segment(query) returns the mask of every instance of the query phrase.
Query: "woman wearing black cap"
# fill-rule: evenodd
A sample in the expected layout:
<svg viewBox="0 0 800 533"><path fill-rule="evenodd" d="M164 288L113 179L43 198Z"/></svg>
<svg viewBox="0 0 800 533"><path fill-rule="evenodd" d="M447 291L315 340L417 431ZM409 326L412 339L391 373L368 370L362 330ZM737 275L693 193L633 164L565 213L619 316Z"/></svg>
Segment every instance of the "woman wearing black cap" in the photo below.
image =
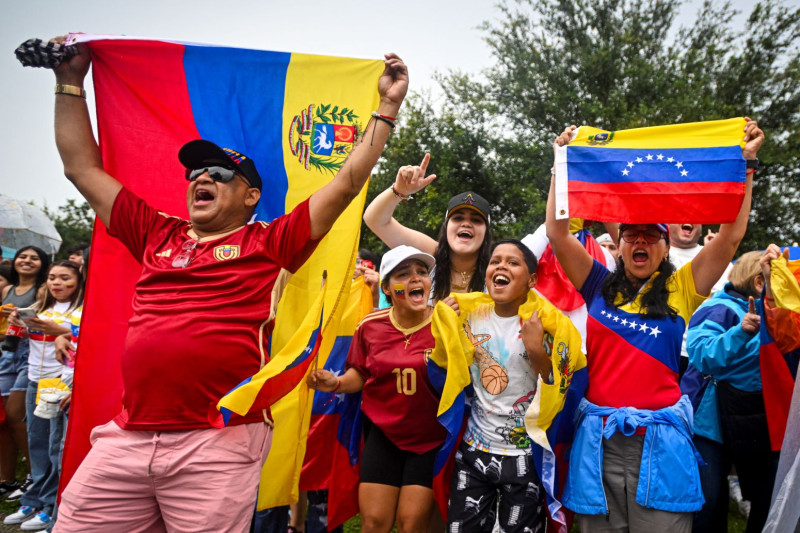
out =
<svg viewBox="0 0 800 533"><path fill-rule="evenodd" d="M426 154L419 166L405 166L400 168L394 184L375 198L364 212L364 222L390 249L402 245L410 245L435 257L437 266L432 273L433 283L431 295L434 300L441 300L452 292L483 292L485 274L492 238L490 227L489 203L480 195L469 191L457 194L449 201L445 217L436 240L420 232L403 226L392 216L397 205L422 189L435 179L435 175L425 176L431 154Z"/></svg>

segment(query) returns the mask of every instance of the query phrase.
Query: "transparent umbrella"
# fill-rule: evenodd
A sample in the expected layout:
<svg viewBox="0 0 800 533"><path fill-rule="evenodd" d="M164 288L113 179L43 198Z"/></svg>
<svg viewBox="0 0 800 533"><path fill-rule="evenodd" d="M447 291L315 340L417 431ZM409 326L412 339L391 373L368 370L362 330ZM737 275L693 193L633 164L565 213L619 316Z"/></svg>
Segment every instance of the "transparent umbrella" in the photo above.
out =
<svg viewBox="0 0 800 533"><path fill-rule="evenodd" d="M56 253L61 245L62 239L52 222L40 208L0 194L0 246L16 249L31 245L39 247L51 255Z"/></svg>

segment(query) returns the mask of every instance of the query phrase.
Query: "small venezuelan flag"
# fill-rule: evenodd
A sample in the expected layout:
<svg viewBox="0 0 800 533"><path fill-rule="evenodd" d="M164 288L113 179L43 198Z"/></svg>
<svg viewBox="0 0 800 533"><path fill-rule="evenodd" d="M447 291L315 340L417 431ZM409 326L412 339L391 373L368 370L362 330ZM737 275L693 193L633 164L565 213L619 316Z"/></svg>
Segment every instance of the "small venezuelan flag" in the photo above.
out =
<svg viewBox="0 0 800 533"><path fill-rule="evenodd" d="M555 164L556 176L556 218L578 217L596 221L634 223L725 223L734 221L744 196L746 164L741 152L746 121L742 118L652 127L610 132L587 126L580 127L569 145L556 148Z"/></svg>

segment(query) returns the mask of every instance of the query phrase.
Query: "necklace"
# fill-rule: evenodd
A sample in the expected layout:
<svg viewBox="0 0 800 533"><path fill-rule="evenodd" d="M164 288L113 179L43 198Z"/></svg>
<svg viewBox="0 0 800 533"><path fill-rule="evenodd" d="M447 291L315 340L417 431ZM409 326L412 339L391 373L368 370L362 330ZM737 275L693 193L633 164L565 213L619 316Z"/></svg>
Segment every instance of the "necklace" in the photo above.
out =
<svg viewBox="0 0 800 533"><path fill-rule="evenodd" d="M472 277L476 269L474 268L468 271L460 271L455 269L451 267L451 274L460 274L461 276L461 285L453 280L453 276L451 275L451 289L456 290L467 290Z"/></svg>
<svg viewBox="0 0 800 533"><path fill-rule="evenodd" d="M409 344L414 333L412 333L408 335L404 335L405 338L404 343L405 343L404 350L407 350Z"/></svg>

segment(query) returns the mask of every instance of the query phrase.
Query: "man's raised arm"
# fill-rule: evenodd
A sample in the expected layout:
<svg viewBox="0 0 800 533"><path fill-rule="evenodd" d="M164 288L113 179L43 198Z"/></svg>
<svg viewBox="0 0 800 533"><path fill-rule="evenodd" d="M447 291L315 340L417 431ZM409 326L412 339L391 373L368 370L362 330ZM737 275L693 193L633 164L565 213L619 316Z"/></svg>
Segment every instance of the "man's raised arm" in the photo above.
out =
<svg viewBox="0 0 800 533"><path fill-rule="evenodd" d="M108 227L112 207L115 199L122 186L118 181L104 171L99 149L92 131L83 85L91 61L88 47L80 43L78 53L55 69L56 82L55 123L56 144L64 166L64 173L86 199L101 221ZM53 40L64 43L64 37L60 37Z"/></svg>
<svg viewBox="0 0 800 533"><path fill-rule="evenodd" d="M380 101L377 113L383 117L392 117L392 119L372 118L364 132L360 142L353 150L341 169L331 182L312 195L309 203L311 230L311 238L318 238L326 234L340 215L360 192L382 152L392 127L389 123L393 121L408 90L408 74L406 66L396 54L386 54L385 59L385 69L378 82Z"/></svg>

